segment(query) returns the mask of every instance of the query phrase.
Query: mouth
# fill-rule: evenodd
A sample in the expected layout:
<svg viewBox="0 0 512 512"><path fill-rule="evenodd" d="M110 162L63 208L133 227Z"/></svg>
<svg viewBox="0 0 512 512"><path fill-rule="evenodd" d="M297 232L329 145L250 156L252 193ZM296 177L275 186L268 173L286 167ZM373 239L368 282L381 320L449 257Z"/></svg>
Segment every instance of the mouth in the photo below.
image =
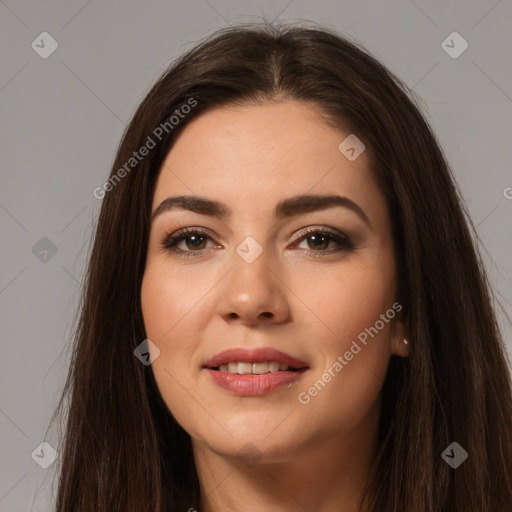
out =
<svg viewBox="0 0 512 512"><path fill-rule="evenodd" d="M275 361L257 362L252 363L248 362L232 361L234 362L225 363L219 366L209 368L210 370L225 372L232 374L247 375L261 375L286 371L287 372L301 372L306 370L306 367L300 368L290 367L286 364Z"/></svg>
<svg viewBox="0 0 512 512"><path fill-rule="evenodd" d="M266 348L249 350L240 348L226 350L216 355L204 364L203 369L207 370L214 382L223 389L240 396L256 396L265 394L285 385L290 385L301 377L309 368L308 364L289 355L271 348Z"/></svg>
<svg viewBox="0 0 512 512"><path fill-rule="evenodd" d="M236 348L224 350L205 362L204 368L236 374L252 374L259 375L269 373L276 373L280 371L300 371L309 368L307 363L281 351L269 347L254 349Z"/></svg>

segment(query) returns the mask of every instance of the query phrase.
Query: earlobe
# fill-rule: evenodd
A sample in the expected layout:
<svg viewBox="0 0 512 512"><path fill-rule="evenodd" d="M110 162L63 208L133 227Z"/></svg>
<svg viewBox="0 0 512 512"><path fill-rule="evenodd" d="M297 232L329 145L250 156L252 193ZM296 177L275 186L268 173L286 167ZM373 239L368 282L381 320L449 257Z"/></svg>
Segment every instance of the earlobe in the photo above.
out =
<svg viewBox="0 0 512 512"><path fill-rule="evenodd" d="M391 337L392 335L392 343L391 350L392 354L402 357L408 357L410 354L410 342L405 333L406 331L403 320L397 317L393 326Z"/></svg>
<svg viewBox="0 0 512 512"><path fill-rule="evenodd" d="M410 345L409 340L403 337L394 337L392 343L392 348L391 352L395 355L402 357L408 357L410 354Z"/></svg>
<svg viewBox="0 0 512 512"><path fill-rule="evenodd" d="M405 338L395 338L393 342L392 353L401 357L408 357L410 354L410 345L409 341Z"/></svg>

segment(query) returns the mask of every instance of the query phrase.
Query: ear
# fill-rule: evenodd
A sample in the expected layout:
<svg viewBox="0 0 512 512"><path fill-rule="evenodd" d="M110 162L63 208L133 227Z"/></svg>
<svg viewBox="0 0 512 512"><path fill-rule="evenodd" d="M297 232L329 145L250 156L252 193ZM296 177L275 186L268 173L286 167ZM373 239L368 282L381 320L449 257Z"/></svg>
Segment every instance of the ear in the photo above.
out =
<svg viewBox="0 0 512 512"><path fill-rule="evenodd" d="M408 357L410 354L410 339L408 338L407 331L408 331L402 309L395 317L392 321L390 332L391 353L401 357Z"/></svg>

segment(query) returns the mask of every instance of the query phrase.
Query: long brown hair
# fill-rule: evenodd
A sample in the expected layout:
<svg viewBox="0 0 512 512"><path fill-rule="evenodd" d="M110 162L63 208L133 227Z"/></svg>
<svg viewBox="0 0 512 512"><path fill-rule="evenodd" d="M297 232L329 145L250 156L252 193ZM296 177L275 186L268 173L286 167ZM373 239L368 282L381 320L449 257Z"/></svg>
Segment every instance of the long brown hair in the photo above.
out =
<svg viewBox="0 0 512 512"><path fill-rule="evenodd" d="M100 193L102 202L75 329L72 362L57 411L67 410L57 501L57 512L157 512L199 509L200 489L189 436L177 423L160 396L151 368L134 357L134 350L146 337L139 299L149 236L152 198L158 171L182 128L207 110L224 105L293 99L312 105L333 127L347 127L362 140L371 159L371 171L386 198L392 222L399 280L399 302L403 305L412 354L407 358L392 356L384 386L378 445L373 469L361 503L370 510L390 512L503 512L512 510L512 391L506 352L493 309L494 300L474 238L478 238L448 164L413 92L355 41L351 41L326 28L264 24L245 24L217 31L178 59L157 81L138 108L122 138L109 179ZM440 455L454 440L465 449L469 457L456 469L452 469ZM145 145L152 146L145 157L127 166L135 151ZM180 120L168 122L177 110Z"/></svg>

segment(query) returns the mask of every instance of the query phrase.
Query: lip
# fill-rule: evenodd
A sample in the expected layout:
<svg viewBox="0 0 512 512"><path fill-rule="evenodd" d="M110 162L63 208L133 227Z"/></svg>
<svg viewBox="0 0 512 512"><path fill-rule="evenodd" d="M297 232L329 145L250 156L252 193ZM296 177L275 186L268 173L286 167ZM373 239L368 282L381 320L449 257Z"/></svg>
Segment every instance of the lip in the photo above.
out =
<svg viewBox="0 0 512 512"><path fill-rule="evenodd" d="M285 353L272 348L267 347L256 349L235 348L222 351L214 356L205 363L203 368L207 371L214 383L223 389L239 396L260 396L271 392L283 386L290 385L299 379L309 368L308 364ZM262 363L267 361L274 361L288 365L297 371L281 371L264 374L235 374L213 369L230 362Z"/></svg>
<svg viewBox="0 0 512 512"><path fill-rule="evenodd" d="M274 361L285 364L296 369L308 368L308 364L285 353L269 347L255 349L235 348L225 350L215 355L204 363L204 367L211 369L230 362L234 362L259 363L269 361Z"/></svg>
<svg viewBox="0 0 512 512"><path fill-rule="evenodd" d="M306 370L294 371L282 371L260 375L238 374L233 374L208 368L207 371L215 384L227 391L239 396L258 396L270 393L280 387L291 384L300 379Z"/></svg>

